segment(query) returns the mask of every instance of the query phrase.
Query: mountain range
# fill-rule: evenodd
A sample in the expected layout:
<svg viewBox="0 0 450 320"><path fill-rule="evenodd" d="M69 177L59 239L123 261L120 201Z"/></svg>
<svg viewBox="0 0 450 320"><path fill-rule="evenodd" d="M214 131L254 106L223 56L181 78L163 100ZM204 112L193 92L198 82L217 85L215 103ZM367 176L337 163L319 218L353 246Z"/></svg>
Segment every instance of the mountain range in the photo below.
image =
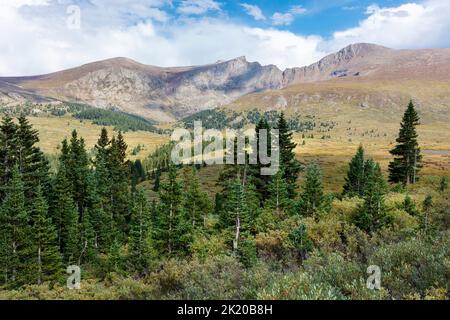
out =
<svg viewBox="0 0 450 320"><path fill-rule="evenodd" d="M100 108L112 108L161 122L170 122L203 110L224 106L239 108L263 107L267 109L311 106L325 100L337 104L350 102L358 106L399 104L410 98L418 99L420 104L432 104L438 107L445 107L450 99L450 49L396 50L372 44L349 45L336 53L327 56L310 66L281 70L273 65L264 66L257 62L248 62L244 56L228 61L219 61L210 65L166 68L145 65L126 58L117 58L91 63L75 68L49 74L27 77L0 77L0 105L14 105L28 101L38 103L57 103L64 101L85 103ZM376 90L376 99L372 97Z"/></svg>

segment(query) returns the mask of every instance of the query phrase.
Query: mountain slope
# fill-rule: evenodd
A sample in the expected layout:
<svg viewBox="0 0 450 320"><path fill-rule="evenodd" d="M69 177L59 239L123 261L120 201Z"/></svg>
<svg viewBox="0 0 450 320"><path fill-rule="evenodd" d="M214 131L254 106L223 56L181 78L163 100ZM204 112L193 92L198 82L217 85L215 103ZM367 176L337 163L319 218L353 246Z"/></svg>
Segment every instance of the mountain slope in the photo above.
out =
<svg viewBox="0 0 450 320"><path fill-rule="evenodd" d="M126 58L118 58L87 64L80 67L40 76L0 78L0 104L12 104L27 101L41 102L64 101L74 101L86 103L103 108L117 108L123 111L159 121L172 121L199 111L230 104L238 108L251 102L254 108L269 103L272 108L285 107L296 104L283 94L276 94L277 90L294 85L302 96L295 98L303 104L311 101L340 104L350 100L358 105L380 101L387 105L394 101L402 101L409 98L424 81L427 93L424 102L438 104L446 101L447 86L439 94L444 96L443 100L433 94L433 88L436 83L441 84L450 81L450 49L410 50L395 50L371 44L355 44L347 47L307 67L289 69L282 71L273 65L263 66L256 62L249 62L243 57L208 65L172 68L166 68L144 65ZM373 92L378 98L371 98L371 84L352 92L352 87L373 81L373 84L388 81L403 89L384 92ZM325 84L331 81L341 84L346 82L346 90L329 90L331 85ZM407 81L417 83L408 89ZM313 90L311 84L315 84L316 91ZM321 94L324 88L327 93Z"/></svg>

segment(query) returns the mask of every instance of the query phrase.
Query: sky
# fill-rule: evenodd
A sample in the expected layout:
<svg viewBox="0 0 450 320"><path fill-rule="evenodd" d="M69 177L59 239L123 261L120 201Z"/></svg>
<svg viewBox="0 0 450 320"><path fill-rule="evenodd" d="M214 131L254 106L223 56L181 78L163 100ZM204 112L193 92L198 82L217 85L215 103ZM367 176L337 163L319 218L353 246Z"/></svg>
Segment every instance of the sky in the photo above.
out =
<svg viewBox="0 0 450 320"><path fill-rule="evenodd" d="M273 64L282 69L308 65L352 43L369 42L397 49L434 48L450 48L450 0L276 0L138 0L0 0L0 76L11 76L43 74L81 65L90 62L116 57L127 57L145 64L161 66L181 66L205 64L246 56L248 61L257 61L264 65Z"/></svg>

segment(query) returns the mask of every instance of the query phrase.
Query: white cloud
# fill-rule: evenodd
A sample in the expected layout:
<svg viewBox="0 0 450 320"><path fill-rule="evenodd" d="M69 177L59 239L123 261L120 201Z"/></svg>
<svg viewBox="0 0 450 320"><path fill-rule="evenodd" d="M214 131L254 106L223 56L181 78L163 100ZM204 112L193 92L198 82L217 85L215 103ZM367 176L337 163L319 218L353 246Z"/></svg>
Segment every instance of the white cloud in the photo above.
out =
<svg viewBox="0 0 450 320"><path fill-rule="evenodd" d="M335 50L350 43L361 42L367 42L379 44L394 48L450 47L450 1L446 0L430 0L422 3L410 3L394 7L387 7L381 8L376 5L368 7L366 11L368 17L359 23L360 24L356 27L334 33L330 49Z"/></svg>
<svg viewBox="0 0 450 320"><path fill-rule="evenodd" d="M262 11L258 6L245 3L243 3L240 5L244 8L248 15L252 16L255 20L266 20L266 18L262 12Z"/></svg>
<svg viewBox="0 0 450 320"><path fill-rule="evenodd" d="M295 16L303 14L307 12L305 8L300 5L296 5L291 7L289 11L285 13L275 12L271 17L273 26L274 25L282 25L287 26L291 24L295 20Z"/></svg>
<svg viewBox="0 0 450 320"><path fill-rule="evenodd" d="M271 18L274 25L290 25L294 20L294 18L293 14L289 13L281 13L277 12L273 14Z"/></svg>
<svg viewBox="0 0 450 320"><path fill-rule="evenodd" d="M209 11L220 11L221 4L213 0L183 0L177 9L178 12L183 14L190 15L198 15L203 14Z"/></svg>
<svg viewBox="0 0 450 320"><path fill-rule="evenodd" d="M3 1L0 13L0 75L31 75L56 71L94 61L119 56L125 56L146 64L165 66L196 65L233 58L244 55L251 61L257 61L263 64L274 64L281 68L307 65L316 61L327 54L354 42L371 42L395 48L450 47L450 3L446 0L429 0L422 3L412 3L395 7L383 8L372 6L367 11L367 16L356 27L336 32L329 40L313 35L299 35L289 31L283 31L272 28L253 28L223 17L215 19L205 17L201 18L178 19L165 12L165 6L171 4L170 0L144 0L139 2L142 7L132 5L138 2L129 0L91 0L80 5L82 10L82 28L78 30L68 30L66 24L66 5L57 5L64 0L53 1L35 0Z"/></svg>

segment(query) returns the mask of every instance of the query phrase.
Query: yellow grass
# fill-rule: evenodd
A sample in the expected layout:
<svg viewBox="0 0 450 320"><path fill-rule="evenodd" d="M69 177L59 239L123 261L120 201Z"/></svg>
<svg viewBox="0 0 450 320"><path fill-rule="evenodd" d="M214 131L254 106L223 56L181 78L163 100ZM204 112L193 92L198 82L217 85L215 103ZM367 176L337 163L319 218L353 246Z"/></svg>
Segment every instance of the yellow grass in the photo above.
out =
<svg viewBox="0 0 450 320"><path fill-rule="evenodd" d="M68 116L66 117L29 117L30 123L39 131L40 139L39 147L46 153L54 155L58 153L61 141L65 138L70 139L71 133L74 129L77 130L78 134L85 139L86 145L88 150L93 148L98 139L102 127L94 124L90 121L85 120L81 121ZM158 146L168 141L170 137L149 132L128 132L123 134L127 145L130 159L139 158L144 158ZM131 156L131 151L138 145L144 146L137 156ZM107 127L110 137L118 132L114 132L112 127Z"/></svg>

